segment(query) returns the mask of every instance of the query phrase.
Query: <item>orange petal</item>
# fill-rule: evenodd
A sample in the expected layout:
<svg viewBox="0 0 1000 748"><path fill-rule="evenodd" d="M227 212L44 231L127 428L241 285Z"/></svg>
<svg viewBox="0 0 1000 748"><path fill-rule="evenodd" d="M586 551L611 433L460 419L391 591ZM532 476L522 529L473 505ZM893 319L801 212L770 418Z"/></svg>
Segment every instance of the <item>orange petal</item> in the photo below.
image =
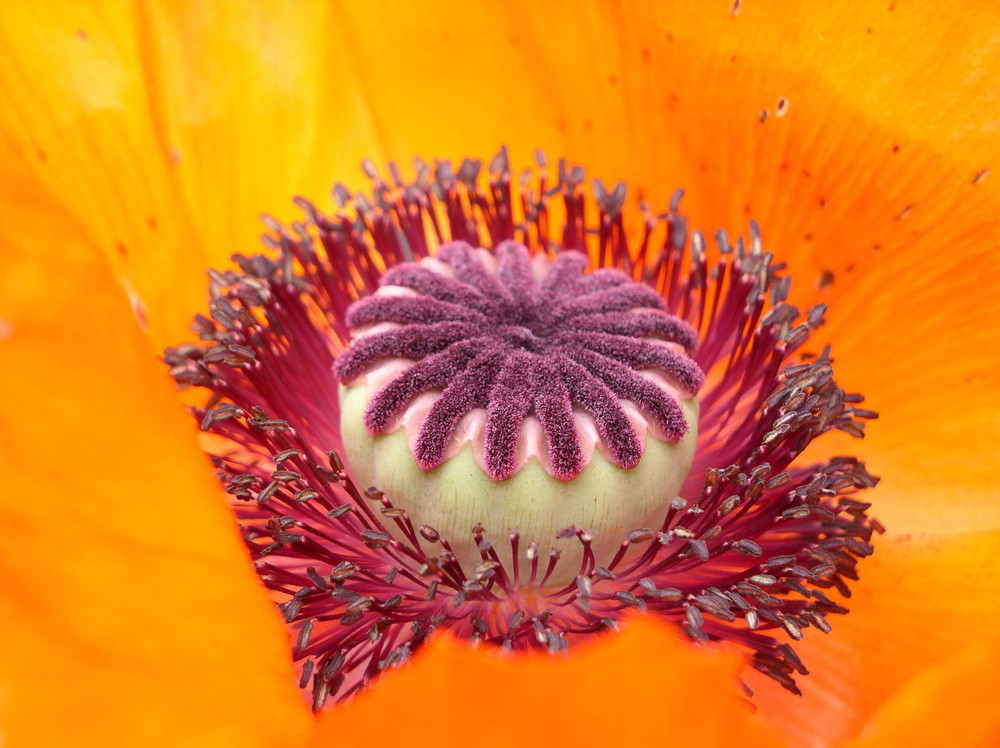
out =
<svg viewBox="0 0 1000 748"><path fill-rule="evenodd" d="M0 722L9 745L74 745L98 740L121 745L291 745L309 727L309 717L293 684L286 633L251 570L229 510L195 442L194 426L180 409L162 367L151 357L120 289L101 262L75 246L64 244L62 258L43 252L17 258L20 277L32 284L39 315L24 315L19 305L10 306L0 347L0 467L6 479L0 497L3 527L0 549L0 607L4 644L0 651ZM8 278L8 257L4 254L0 277Z"/></svg>
<svg viewBox="0 0 1000 748"><path fill-rule="evenodd" d="M903 538L879 544L876 554L861 565L861 581L853 586L854 596L844 604L852 610L848 616L830 618L834 630L826 637L815 631L794 646L812 674L801 679L803 698L795 697L762 683L757 690L761 713L797 745L840 746L859 734L882 708L893 714L907 702L912 689L919 691L949 674L953 658L957 658L957 673L967 673L965 649L984 646L993 652L1000 642L994 623L1000 616L1000 597L996 593L1000 570L1000 532L966 534L946 540ZM938 709L925 713L914 729L936 730L935 723L950 723L947 712ZM887 745L908 745L903 741Z"/></svg>
<svg viewBox="0 0 1000 748"><path fill-rule="evenodd" d="M610 635L561 657L538 654L510 657L486 648L478 650L440 634L412 663L383 677L378 686L346 705L322 713L314 746L375 743L391 739L413 746L507 746L519 744L554 745L637 745L644 744L774 746L774 736L737 696L738 654L716 648L698 649L680 640L673 629L651 618L636 617L626 621L622 635Z"/></svg>
<svg viewBox="0 0 1000 748"><path fill-rule="evenodd" d="M939 665L928 669L910 682L881 707L859 738L850 744L850 748L880 748L886 746L906 746L910 748L935 748L946 745L950 748L983 748L1000 744L1000 711L996 689L996 676L1000 669L1000 645L995 642L971 645ZM927 719L927 715L936 715L936 719Z"/></svg>
<svg viewBox="0 0 1000 748"><path fill-rule="evenodd" d="M26 323L56 327L65 313L67 305L80 290L80 273L93 266L94 250L85 242L85 234L74 220L62 211L58 199L15 163L4 163L5 172L0 186L4 194L0 202L0 224L3 228L3 248L0 254L0 341ZM51 263L39 262L40 255L51 255Z"/></svg>
<svg viewBox="0 0 1000 748"><path fill-rule="evenodd" d="M895 533L959 533L972 528L980 530L1000 528L1000 504L997 500L996 465L1000 463L1000 380L997 375L1000 328L995 299L1000 289L1000 256L995 250L995 237L1000 234L1000 225L983 224L953 245L938 243L931 232L902 251L881 253L830 295L830 322L819 339L833 341L838 379L845 388L865 393L869 406L881 413L881 419L870 424L863 445L844 439L827 442L825 450L860 452L883 481L870 498L876 502L876 515Z"/></svg>

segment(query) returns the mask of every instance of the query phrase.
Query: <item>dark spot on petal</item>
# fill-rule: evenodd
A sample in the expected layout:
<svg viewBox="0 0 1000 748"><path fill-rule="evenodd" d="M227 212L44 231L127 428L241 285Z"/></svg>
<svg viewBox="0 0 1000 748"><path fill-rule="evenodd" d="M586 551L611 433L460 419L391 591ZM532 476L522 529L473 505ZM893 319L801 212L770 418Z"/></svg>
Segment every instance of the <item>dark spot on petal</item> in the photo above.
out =
<svg viewBox="0 0 1000 748"><path fill-rule="evenodd" d="M136 297L132 301L133 312L140 327L145 331L148 327L148 314L144 303Z"/></svg>

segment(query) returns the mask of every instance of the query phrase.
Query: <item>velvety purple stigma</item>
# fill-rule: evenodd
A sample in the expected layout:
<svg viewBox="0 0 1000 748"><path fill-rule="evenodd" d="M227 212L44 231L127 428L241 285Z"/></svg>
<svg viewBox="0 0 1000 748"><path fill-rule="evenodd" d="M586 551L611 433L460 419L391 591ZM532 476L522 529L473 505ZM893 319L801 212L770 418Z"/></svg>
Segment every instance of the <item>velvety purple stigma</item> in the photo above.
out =
<svg viewBox="0 0 1000 748"><path fill-rule="evenodd" d="M453 277L418 262L402 263L385 272L379 285L407 288L409 293L367 296L348 308L347 322L354 330L378 323L395 323L398 327L359 336L335 359L334 374L348 384L384 361L400 358L416 362L371 397L364 416L365 427L374 435L391 431L415 397L430 390L441 393L422 423L413 454L419 466L428 471L443 463L458 423L475 408L487 412L484 458L486 470L493 480L507 480L517 471L516 452L521 426L530 415L538 419L545 437L552 474L562 480L574 479L586 465L577 433L574 408L591 416L610 461L622 468L634 468L642 458L643 444L621 404L630 400L671 443L680 440L690 427L675 395L639 373L651 369L666 377L681 395L694 396L703 384L705 374L689 356L699 342L694 327L667 312L666 303L651 287L634 281L620 270L606 268L587 274L587 258L577 251L562 251L537 280L527 247L510 240L495 249L495 271L469 243L459 241L442 245L435 258L446 265Z"/></svg>

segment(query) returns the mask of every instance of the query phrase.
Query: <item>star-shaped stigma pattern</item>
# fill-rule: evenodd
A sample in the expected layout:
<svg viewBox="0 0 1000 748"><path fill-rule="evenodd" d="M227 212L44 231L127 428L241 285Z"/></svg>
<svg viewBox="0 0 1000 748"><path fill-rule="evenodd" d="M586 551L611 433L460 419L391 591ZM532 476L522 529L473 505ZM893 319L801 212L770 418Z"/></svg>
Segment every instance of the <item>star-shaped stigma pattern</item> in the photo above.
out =
<svg viewBox="0 0 1000 748"><path fill-rule="evenodd" d="M545 437L551 475L564 481L576 477L587 464L577 431L577 410L592 418L608 459L621 468L634 468L642 458L643 442L621 401L631 401L664 438L675 443L691 428L676 398L696 395L704 380L704 373L688 355L698 344L695 328L666 311L666 301L649 286L632 280L623 271L607 267L588 274L587 256L575 251L560 252L551 262L535 263L524 245L508 240L491 253L462 242L447 243L436 252L436 266L412 262L392 267L381 279L382 288L395 287L396 292L365 297L348 309L347 324L362 332L336 360L334 372L344 383L356 380L373 366L390 359L406 359L415 362L370 397L364 419L371 434L389 433L414 398L424 392L441 392L422 422L414 449L415 461L427 471L443 463L459 422L475 409L485 409L484 467L493 480L505 480L517 473L517 448L522 425L529 416L537 418ZM654 371L671 384L666 387L642 374ZM365 328L374 324L379 331L364 335Z"/></svg>

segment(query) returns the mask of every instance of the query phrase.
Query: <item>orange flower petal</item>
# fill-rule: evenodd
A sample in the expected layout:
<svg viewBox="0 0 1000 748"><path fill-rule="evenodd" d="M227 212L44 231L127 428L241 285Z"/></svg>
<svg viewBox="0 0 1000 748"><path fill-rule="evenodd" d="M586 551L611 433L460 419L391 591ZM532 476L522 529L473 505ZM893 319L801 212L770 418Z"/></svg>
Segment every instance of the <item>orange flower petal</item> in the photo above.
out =
<svg viewBox="0 0 1000 748"><path fill-rule="evenodd" d="M336 15L324 4L267 5L252 12L199 5L94 13L71 6L54 18L8 18L12 59L3 70L11 98L3 124L23 157L58 188L73 213L102 226L100 244L109 250L127 234L126 252L148 249L156 256L123 263L150 307L161 308L154 281L169 280L173 297L190 303L158 324L180 330L202 297L201 268L234 250L252 251L260 209L288 214L288 196L297 190L320 200L333 179L352 178L360 156L389 156L485 154L507 141L522 163L537 144L588 164L592 173L629 179L636 191L664 199L677 183L689 189L688 209L697 225L743 230L750 214L762 221L769 244L814 277L832 265L839 271L869 254L871 246L900 247L935 227L935 246L996 224L988 203L967 189L992 158L988 130L993 70L982 62L995 47L986 18L943 12L933 3L851 8L752 3L734 15L729 0L705 8L645 3L620 13L601 3L581 3L570 13L560 6L526 3L470 8L464 3L385 9L348 3ZM200 241L149 239L149 218L162 223L129 184L138 162L143 184L163 186L171 231L194 230ZM38 163L32 143L72 155L50 168ZM114 88L123 97L114 111L93 97ZM975 54L957 54L938 40L955 38ZM116 233L112 219L143 224ZM602 54L578 55L581 44ZM986 179L979 192L997 189ZM164 277L162 265L178 266Z"/></svg>
<svg viewBox="0 0 1000 748"><path fill-rule="evenodd" d="M996 692L996 675L1000 668L1000 646L994 642L970 646L939 665L929 668L911 681L880 708L859 738L850 744L850 748L878 748L884 746L906 746L910 748L935 748L946 745L950 748L983 748L1000 744L1000 705ZM938 715L937 719L927 719L927 715Z"/></svg>
<svg viewBox="0 0 1000 748"><path fill-rule="evenodd" d="M0 342L26 323L57 327L69 301L80 291L80 273L93 264L94 251L85 241L85 234L74 220L64 213L57 199L30 175L8 161L2 184L3 196L0 200L0 223L3 227L3 247L0 256L3 271L0 278ZM51 263L39 262L39 255L53 255Z"/></svg>
<svg viewBox="0 0 1000 748"><path fill-rule="evenodd" d="M386 675L378 686L345 706L323 712L314 746L373 743L405 729L405 737L392 738L411 746L507 746L521 743L543 745L619 745L662 744L774 746L774 736L737 696L736 674L741 660L737 654L717 648L696 648L680 640L673 629L651 618L635 617L625 622L625 634L605 637L575 651L570 657L539 654L509 657L490 649L478 650L440 634L414 662Z"/></svg>
<svg viewBox="0 0 1000 748"><path fill-rule="evenodd" d="M1000 348L1000 325L995 300L1000 290L1000 255L994 249L1000 226L982 223L977 231L952 245L938 244L931 234L902 251L882 253L830 297L830 321L820 338L834 342L835 368L842 386L865 393L869 405L883 416L869 425L863 445L848 439L830 440L823 449L862 454L882 482L870 499L876 502L876 515L892 532L944 534L1000 528L1000 504L997 500L996 465L1000 463L1000 380L997 375L997 352Z"/></svg>
<svg viewBox="0 0 1000 748"><path fill-rule="evenodd" d="M0 21L0 43L6 51L0 66L1 133L13 157L0 166L3 187L9 192L11 167L29 172L41 186L40 191L52 193L88 245L101 249L132 291L137 305L143 306L153 330L161 336L169 328L175 336L186 328L168 325L159 312L161 304L179 303L198 310L203 298L177 286L177 279L203 263L203 255L191 231L190 221L177 200L172 174L150 114L153 106L142 72L142 45L135 35L134 7L122 3L82 4L64 2L43 6L19 6Z"/></svg>
<svg viewBox="0 0 1000 748"><path fill-rule="evenodd" d="M0 467L5 478L0 507L4 519L0 555L0 608L4 645L0 650L0 722L9 745L69 745L100 740L119 745L243 745L290 744L309 727L309 717L293 684L285 631L251 571L228 509L194 440L194 426L179 408L161 366L151 356L119 288L100 261L69 246L65 258L41 252L18 258L18 273L29 279L51 278L51 290L35 285L40 315L7 317L0 349ZM5 254L0 277L8 276Z"/></svg>
<svg viewBox="0 0 1000 748"><path fill-rule="evenodd" d="M382 159L381 145L368 108L368 96L348 43L341 37L336 3L294 1L259 3L249 9L244 3L165 2L144 4L139 14L140 28L148 35L145 43L147 80L157 107L155 122L168 146L181 199L190 215L211 267L228 264L232 252L249 254L260 250L261 212L268 212L284 220L301 219L301 211L292 204L294 194L324 201L335 181L359 174L359 161L364 157ZM204 268L195 268L200 286Z"/></svg>
<svg viewBox="0 0 1000 748"><path fill-rule="evenodd" d="M941 665L946 672L953 657L964 663L968 646L995 648L1000 641L993 624L1000 616L1000 597L995 593L1000 575L1000 532L961 535L945 540L902 538L879 544L878 552L861 566L862 581L853 586L854 595L844 604L851 609L850 615L832 618L833 632L826 637L815 631L794 646L813 674L802 679L803 697L795 697L761 683L758 700L762 714L796 744L837 747L860 733L884 704L891 713L902 707L892 705L892 701L906 702L908 689L923 689L918 680ZM949 721L938 712L924 716L925 722ZM908 745L903 741L888 745Z"/></svg>

